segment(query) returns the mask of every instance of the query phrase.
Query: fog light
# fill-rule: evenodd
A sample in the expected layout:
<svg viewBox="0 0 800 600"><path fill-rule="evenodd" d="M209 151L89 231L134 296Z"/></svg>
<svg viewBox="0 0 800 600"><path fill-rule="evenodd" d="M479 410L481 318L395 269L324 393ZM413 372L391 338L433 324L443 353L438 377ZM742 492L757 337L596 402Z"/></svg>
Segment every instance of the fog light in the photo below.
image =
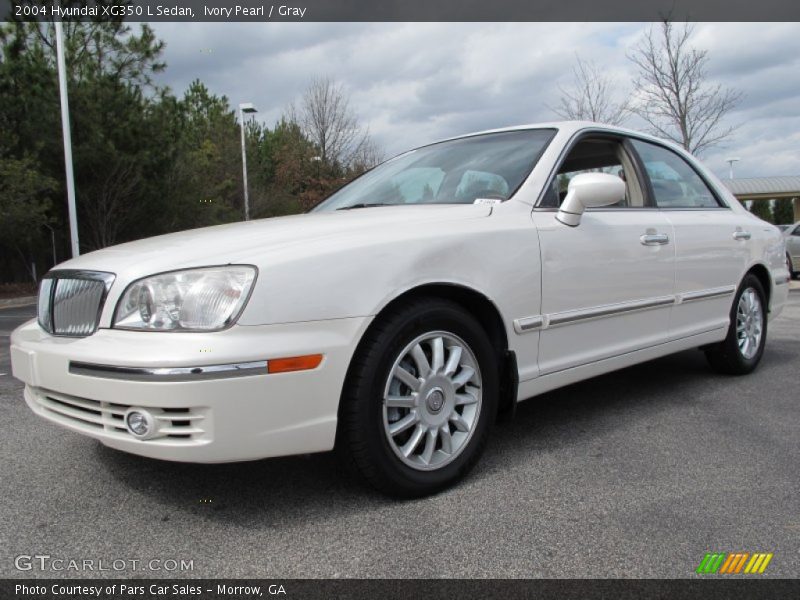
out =
<svg viewBox="0 0 800 600"><path fill-rule="evenodd" d="M146 439L152 436L156 432L155 420L149 412L143 409L137 408L130 408L125 415L125 424L129 433L140 439Z"/></svg>

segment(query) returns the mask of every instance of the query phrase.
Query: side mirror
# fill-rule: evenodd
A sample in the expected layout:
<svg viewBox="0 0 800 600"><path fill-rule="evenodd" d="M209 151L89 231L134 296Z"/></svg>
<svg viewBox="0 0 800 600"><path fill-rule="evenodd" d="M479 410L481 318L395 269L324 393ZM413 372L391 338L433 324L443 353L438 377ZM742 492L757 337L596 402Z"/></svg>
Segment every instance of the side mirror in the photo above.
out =
<svg viewBox="0 0 800 600"><path fill-rule="evenodd" d="M619 176L603 173L585 173L576 176L570 181L567 194L556 216L558 220L566 225L573 227L579 225L582 215L586 208L608 206L616 203L624 199L626 188L625 182Z"/></svg>

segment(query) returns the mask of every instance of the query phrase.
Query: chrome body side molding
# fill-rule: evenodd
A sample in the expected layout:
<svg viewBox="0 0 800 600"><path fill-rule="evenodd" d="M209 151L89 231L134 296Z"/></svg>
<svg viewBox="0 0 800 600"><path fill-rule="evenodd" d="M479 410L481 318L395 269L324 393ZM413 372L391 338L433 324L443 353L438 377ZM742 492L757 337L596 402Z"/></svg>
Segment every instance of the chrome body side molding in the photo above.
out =
<svg viewBox="0 0 800 600"><path fill-rule="evenodd" d="M674 296L664 296L648 299L638 300L636 301L577 310L552 314L548 315L548 328L570 324L576 322L619 315L632 312L652 309L674 304L675 299Z"/></svg>
<svg viewBox="0 0 800 600"><path fill-rule="evenodd" d="M588 320L611 317L632 312L647 310L668 306L723 297L731 295L736 291L736 286L726 286L695 291L672 296L663 296L610 305L606 305L570 311L537 315L519 318L514 321L514 329L519 334L548 329Z"/></svg>
<svg viewBox="0 0 800 600"><path fill-rule="evenodd" d="M679 304L727 296L732 294L736 291L736 286L725 286L722 287L685 293L678 296L677 303Z"/></svg>
<svg viewBox="0 0 800 600"><path fill-rule="evenodd" d="M542 328L543 324L543 316L534 316L517 319L514 322L515 331L519 334L524 333Z"/></svg>

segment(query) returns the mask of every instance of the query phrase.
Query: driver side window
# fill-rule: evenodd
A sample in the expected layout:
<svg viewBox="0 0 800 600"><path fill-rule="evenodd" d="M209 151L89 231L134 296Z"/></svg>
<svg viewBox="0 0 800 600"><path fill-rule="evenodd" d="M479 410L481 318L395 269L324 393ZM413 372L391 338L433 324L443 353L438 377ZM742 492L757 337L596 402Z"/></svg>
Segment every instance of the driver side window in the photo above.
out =
<svg viewBox="0 0 800 600"><path fill-rule="evenodd" d="M575 176L585 173L608 173L619 177L626 183L626 193L623 201L606 208L644 207L644 197L630 157L620 142L601 138L586 138L575 145L561 164L540 205L543 207L556 208L560 206L567 194L569 183Z"/></svg>

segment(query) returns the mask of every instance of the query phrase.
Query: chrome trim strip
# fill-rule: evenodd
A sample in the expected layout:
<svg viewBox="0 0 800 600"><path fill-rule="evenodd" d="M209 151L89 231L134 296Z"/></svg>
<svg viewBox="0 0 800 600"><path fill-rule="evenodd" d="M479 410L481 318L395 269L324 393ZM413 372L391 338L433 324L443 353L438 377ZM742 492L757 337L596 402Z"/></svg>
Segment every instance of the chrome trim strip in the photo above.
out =
<svg viewBox="0 0 800 600"><path fill-rule="evenodd" d="M790 277L788 276L781 276L783 277L778 277L774 278L774 284L777 285L784 285L789 283L790 281Z"/></svg>
<svg viewBox="0 0 800 600"><path fill-rule="evenodd" d="M613 316L626 313L651 309L671 305L675 303L675 296L665 296L649 299L641 300L625 303L571 311L549 315L548 323L548 327L553 327L591 319Z"/></svg>
<svg viewBox="0 0 800 600"><path fill-rule="evenodd" d="M536 330L542 330L586 320L614 316L631 312L640 311L671 305L675 303L675 296L665 296L612 305L607 305L558 313L539 315L520 318L514 321L514 328L517 333L521 334Z"/></svg>
<svg viewBox="0 0 800 600"><path fill-rule="evenodd" d="M48 272L43 278L74 279L86 279L100 281L105 283L106 287L110 287L116 277L114 273L102 271L98 271L75 269L56 269Z"/></svg>
<svg viewBox="0 0 800 600"><path fill-rule="evenodd" d="M736 291L736 285L714 288L684 293L677 296L664 296L611 305L606 305L577 310L524 317L514 320L514 329L519 334L527 333L535 330L542 330L587 320L614 316L622 314L673 305L728 296ZM776 279L776 285L780 282Z"/></svg>
<svg viewBox="0 0 800 600"><path fill-rule="evenodd" d="M127 367L70 361L69 370L70 374L120 380L160 382L169 381L195 381L209 379L218 379L267 374L268 360L216 365L207 365L191 367L162 367L158 368L142 367Z"/></svg>
<svg viewBox="0 0 800 600"><path fill-rule="evenodd" d="M532 316L514 320L514 325L515 331L519 334L529 332L543 327L544 320L542 316Z"/></svg>
<svg viewBox="0 0 800 600"><path fill-rule="evenodd" d="M736 290L736 286L726 286L717 288L684 293L678 296L678 304L721 297L730 295Z"/></svg>

